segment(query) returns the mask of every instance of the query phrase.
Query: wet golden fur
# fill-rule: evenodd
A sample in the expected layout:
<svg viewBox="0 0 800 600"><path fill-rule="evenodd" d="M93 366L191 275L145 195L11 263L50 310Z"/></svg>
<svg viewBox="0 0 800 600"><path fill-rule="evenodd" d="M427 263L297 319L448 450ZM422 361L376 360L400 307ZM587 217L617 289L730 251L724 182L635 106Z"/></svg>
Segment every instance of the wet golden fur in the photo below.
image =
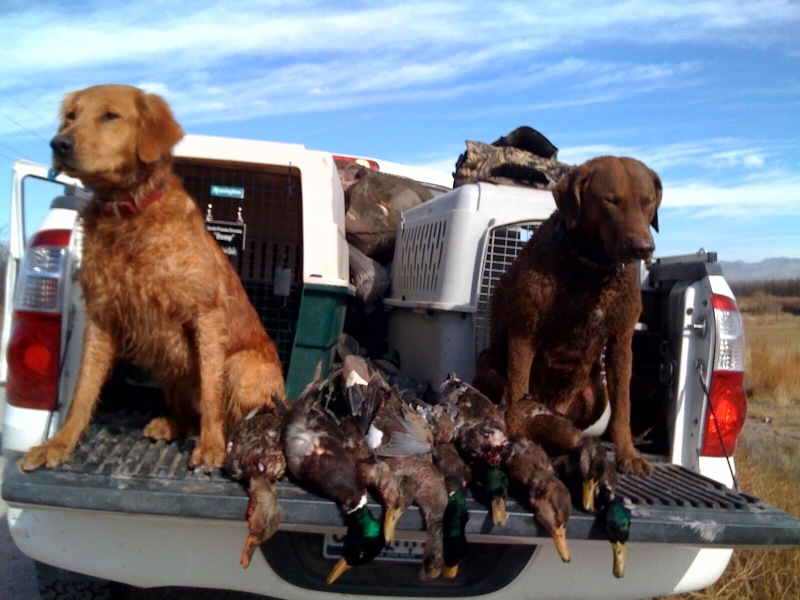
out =
<svg viewBox="0 0 800 600"><path fill-rule="evenodd" d="M102 386L121 357L148 369L164 389L170 416L153 419L144 430L149 437L168 440L199 433L199 441L191 456L190 465L208 470L220 467L225 457L226 429L256 406L284 400L284 383L279 356L226 257L205 229L202 215L171 170L171 149L184 135L164 99L128 86L105 85L70 93L63 102L61 127L52 142L55 168L80 179L96 191L82 212L84 235L80 280L86 304L86 324L80 370L72 402L62 427L52 438L28 451L19 464L24 471L54 466L69 459L94 410ZM145 198L161 186L164 194L135 215L109 216L102 210L103 203Z"/></svg>
<svg viewBox="0 0 800 600"><path fill-rule="evenodd" d="M599 157L574 168L559 183L553 192L558 209L537 231L494 289L491 304L491 344L479 357L474 384L493 399L512 404L528 392L536 400L568 416L578 427L584 428L598 420L607 404L611 403L610 434L615 443L618 463L622 471L647 472L650 468L633 447L630 428L630 380L632 368L632 337L642 309L638 271L640 259L649 260L655 248L649 227L657 228L657 211L662 194L659 176L640 162L629 158ZM604 348L607 385L603 384L601 356Z"/></svg>

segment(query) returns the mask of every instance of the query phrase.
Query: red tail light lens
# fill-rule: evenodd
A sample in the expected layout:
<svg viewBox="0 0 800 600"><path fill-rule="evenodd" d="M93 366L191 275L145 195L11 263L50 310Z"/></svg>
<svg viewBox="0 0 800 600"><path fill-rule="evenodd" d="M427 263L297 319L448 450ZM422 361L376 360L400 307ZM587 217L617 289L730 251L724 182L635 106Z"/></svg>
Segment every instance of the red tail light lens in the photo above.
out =
<svg viewBox="0 0 800 600"><path fill-rule="evenodd" d="M64 284L71 232L67 230L46 230L38 233L31 239L21 264L14 295L12 328L7 355L8 372L7 379L7 399L10 405L25 408L52 410L56 409L61 347L61 313L63 306Z"/></svg>
<svg viewBox="0 0 800 600"><path fill-rule="evenodd" d="M60 359L61 331L61 316L56 314L15 311L12 332L8 350L7 399L10 405L25 408L52 410L56 408L56 396Z"/></svg>
<svg viewBox="0 0 800 600"><path fill-rule="evenodd" d="M746 419L747 405L744 383L744 361L745 349L743 324L735 300L728 296L712 294L712 305L714 309L716 329L718 333L714 361L714 369L711 375L704 440L701 455L711 457L731 456L735 449L737 439Z"/></svg>
<svg viewBox="0 0 800 600"><path fill-rule="evenodd" d="M705 434L703 448L701 452L701 456L718 457L731 456L735 450L737 438L745 422L747 407L746 397L744 387L744 372L718 371L712 375L709 397L710 406L707 412Z"/></svg>
<svg viewBox="0 0 800 600"><path fill-rule="evenodd" d="M374 171L379 171L380 169L379 165L375 160L361 158L350 156L334 155L334 160L338 162L356 163L364 167Z"/></svg>

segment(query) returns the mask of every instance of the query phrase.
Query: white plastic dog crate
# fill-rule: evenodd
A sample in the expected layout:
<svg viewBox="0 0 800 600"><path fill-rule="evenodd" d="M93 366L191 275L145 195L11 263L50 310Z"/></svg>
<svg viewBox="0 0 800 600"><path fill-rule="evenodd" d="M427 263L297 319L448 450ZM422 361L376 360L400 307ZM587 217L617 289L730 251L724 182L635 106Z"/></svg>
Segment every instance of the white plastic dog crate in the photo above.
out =
<svg viewBox="0 0 800 600"><path fill-rule="evenodd" d="M392 292L383 302L390 307L389 328L389 346L399 352L402 372L435 387L451 372L465 380L471 381L474 375L475 357L489 343L488 314L491 290L542 221L556 209L551 192L532 188L478 183L462 186L405 212L397 238L392 273Z"/></svg>
<svg viewBox="0 0 800 600"><path fill-rule="evenodd" d="M318 363L327 369L332 359L334 344L342 330L349 291L348 250L345 237L344 196L332 155L307 149L301 145L205 136L189 135L175 148L174 168L210 224L243 234L233 243L222 244L251 301L276 344L286 377L287 395L295 399L313 377Z"/></svg>

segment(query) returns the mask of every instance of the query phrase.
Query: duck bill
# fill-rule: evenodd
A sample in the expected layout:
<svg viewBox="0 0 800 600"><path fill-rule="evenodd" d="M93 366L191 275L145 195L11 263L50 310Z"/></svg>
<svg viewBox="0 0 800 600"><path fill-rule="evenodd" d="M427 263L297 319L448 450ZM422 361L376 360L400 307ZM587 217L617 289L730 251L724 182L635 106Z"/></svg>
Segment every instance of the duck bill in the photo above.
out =
<svg viewBox="0 0 800 600"><path fill-rule="evenodd" d="M458 569L459 567L457 563L456 565L450 566L444 565L442 569L442 576L447 579L452 579L456 577L458 573Z"/></svg>
<svg viewBox="0 0 800 600"><path fill-rule="evenodd" d="M246 540L240 559L240 563L243 568L248 568L255 550L259 547L261 541L257 536L250 534Z"/></svg>
<svg viewBox="0 0 800 600"><path fill-rule="evenodd" d="M328 585L333 583L344 573L350 568L345 559L346 558L340 558L331 570L328 575L326 581Z"/></svg>
<svg viewBox="0 0 800 600"><path fill-rule="evenodd" d="M612 542L613 556L613 573L616 578L621 578L624 576L624 572L626 559L626 548L624 542Z"/></svg>
<svg viewBox="0 0 800 600"><path fill-rule="evenodd" d="M491 503L491 507L492 517L494 525L501 526L505 525L507 521L506 504L506 500L503 498L494 498Z"/></svg>
<svg viewBox="0 0 800 600"><path fill-rule="evenodd" d="M595 511L595 496L598 484L597 480L593 478L583 481L582 498L582 504L585 511L591 513Z"/></svg>
<svg viewBox="0 0 800 600"><path fill-rule="evenodd" d="M397 524L403 512L401 509L395 508L387 508L385 512L383 527L384 531L384 536L386 543L392 542L394 538Z"/></svg>
<svg viewBox="0 0 800 600"><path fill-rule="evenodd" d="M566 538L566 529L564 525L560 525L552 534L552 538L555 544L558 553L563 562L567 563L571 561L571 557Z"/></svg>

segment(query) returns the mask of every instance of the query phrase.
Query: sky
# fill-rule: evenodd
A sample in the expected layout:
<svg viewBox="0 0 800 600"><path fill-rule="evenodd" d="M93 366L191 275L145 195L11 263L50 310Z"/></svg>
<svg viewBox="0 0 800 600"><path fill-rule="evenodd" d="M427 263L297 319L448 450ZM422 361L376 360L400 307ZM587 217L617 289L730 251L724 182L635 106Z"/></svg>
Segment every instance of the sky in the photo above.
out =
<svg viewBox="0 0 800 600"><path fill-rule="evenodd" d="M49 141L56 131L59 102L67 92L100 83L127 83L164 96L186 132L297 143L312 149L372 157L451 173L467 139L490 142L523 124L537 129L559 148L558 159L573 165L603 154L634 156L658 172L664 185L656 257L715 250L721 260L758 261L772 257L800 258L800 3L796 0L496 1L344 2L233 0L141 1L134 3L0 0L0 236L8 234L11 161L18 157L50 164Z"/></svg>

